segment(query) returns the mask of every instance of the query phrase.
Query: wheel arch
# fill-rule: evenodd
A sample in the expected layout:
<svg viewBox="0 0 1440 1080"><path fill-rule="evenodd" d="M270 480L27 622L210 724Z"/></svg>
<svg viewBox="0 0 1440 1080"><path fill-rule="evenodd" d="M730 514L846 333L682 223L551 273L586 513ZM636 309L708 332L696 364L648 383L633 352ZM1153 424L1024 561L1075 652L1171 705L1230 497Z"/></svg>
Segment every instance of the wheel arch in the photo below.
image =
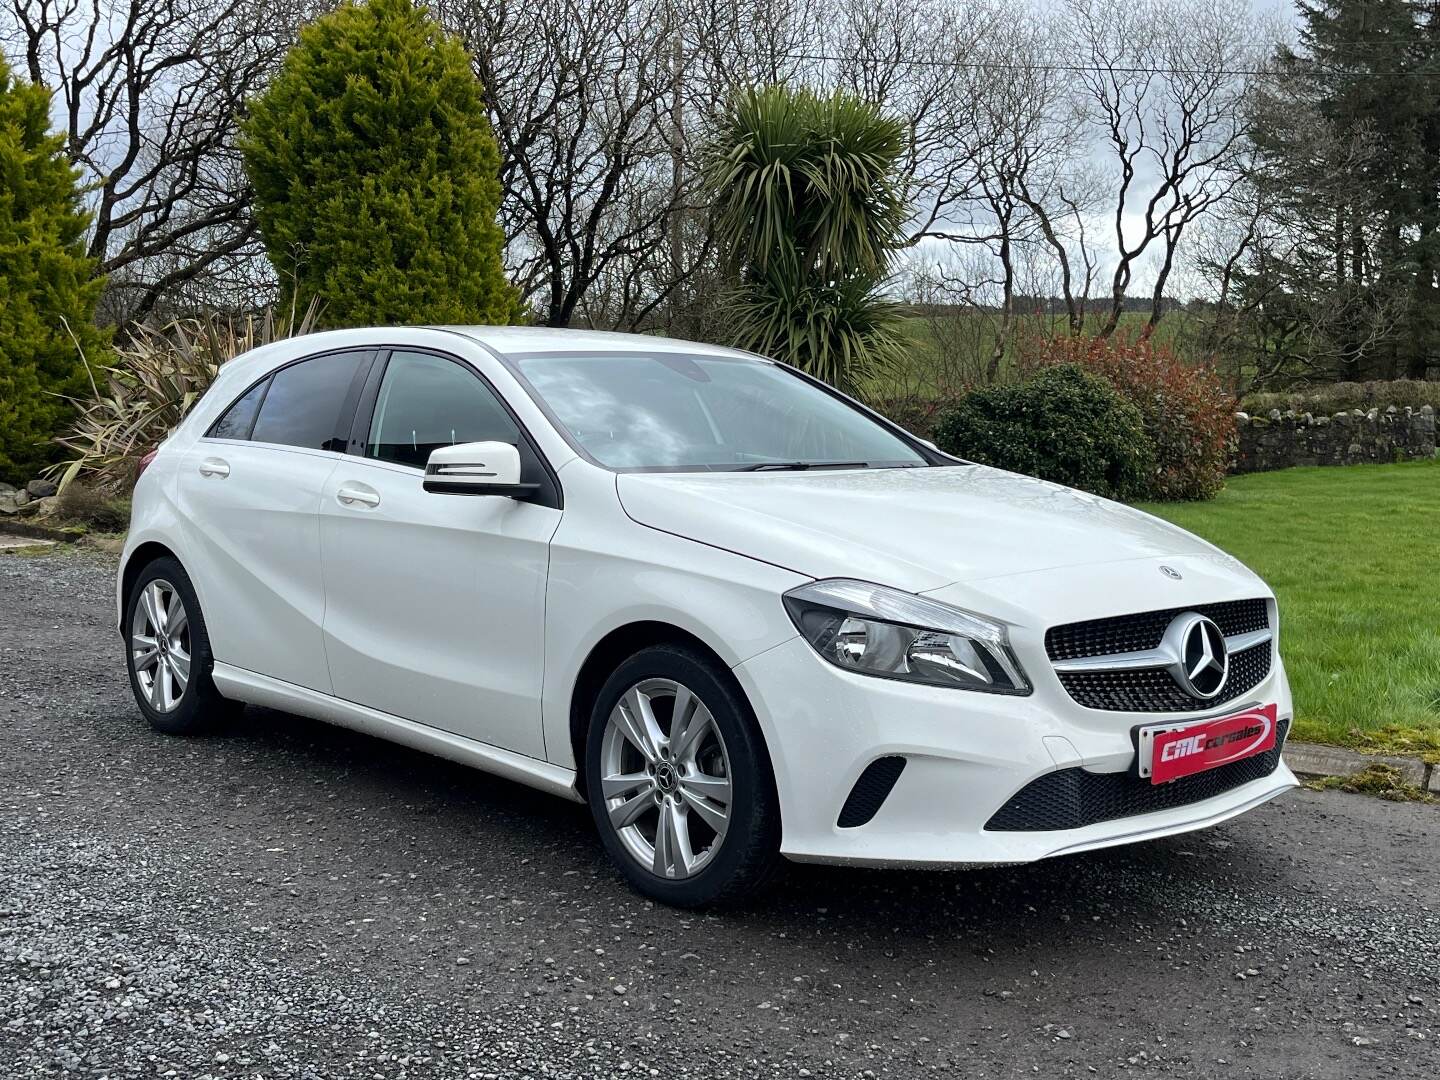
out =
<svg viewBox="0 0 1440 1080"><path fill-rule="evenodd" d="M154 540L141 543L128 555L122 568L117 623L122 633L125 613L135 581L146 566L160 558L172 558L184 565L174 551L163 543Z"/></svg>
<svg viewBox="0 0 1440 1080"><path fill-rule="evenodd" d="M749 697L729 667L715 650L701 638L675 624L653 620L643 620L625 624L610 631L593 646L577 673L572 689L569 713L569 728L571 748L576 764L576 786L582 796L586 794L585 751L591 709L606 680L625 659L646 648L659 645L680 645L694 651L712 664L718 676L726 681L750 714L749 718L762 747L770 785L775 788L774 767L767 741Z"/></svg>

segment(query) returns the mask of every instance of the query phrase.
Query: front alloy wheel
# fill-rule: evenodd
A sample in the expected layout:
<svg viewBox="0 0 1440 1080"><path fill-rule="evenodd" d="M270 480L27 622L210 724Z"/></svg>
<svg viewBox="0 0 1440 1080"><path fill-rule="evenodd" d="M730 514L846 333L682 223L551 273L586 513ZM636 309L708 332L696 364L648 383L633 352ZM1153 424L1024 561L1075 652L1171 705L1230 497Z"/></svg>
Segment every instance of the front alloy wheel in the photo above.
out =
<svg viewBox="0 0 1440 1080"><path fill-rule="evenodd" d="M751 897L773 874L779 864L779 811L768 755L749 705L728 671L709 657L684 646L667 644L648 647L621 663L593 701L585 750L585 780L589 804L605 847L628 880L641 892L665 903L690 907Z"/></svg>
<svg viewBox="0 0 1440 1080"><path fill-rule="evenodd" d="M610 711L601 748L601 785L610 822L630 856L660 878L687 878L701 871L722 847L729 822L732 789L726 745L709 709L690 689L672 679L652 677L630 688Z"/></svg>

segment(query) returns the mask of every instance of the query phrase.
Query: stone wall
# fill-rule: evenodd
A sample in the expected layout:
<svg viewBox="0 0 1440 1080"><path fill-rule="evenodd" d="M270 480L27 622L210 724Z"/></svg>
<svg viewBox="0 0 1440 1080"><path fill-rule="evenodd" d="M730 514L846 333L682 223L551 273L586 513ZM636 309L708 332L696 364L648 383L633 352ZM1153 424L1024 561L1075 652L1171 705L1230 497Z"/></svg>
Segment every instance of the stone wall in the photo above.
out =
<svg viewBox="0 0 1440 1080"><path fill-rule="evenodd" d="M1435 410L1427 404L1418 409L1390 407L1385 409L1357 410L1326 416L1273 410L1266 417L1237 413L1238 453L1234 471L1239 473L1265 471L1304 465L1341 465L1435 457L1436 450Z"/></svg>

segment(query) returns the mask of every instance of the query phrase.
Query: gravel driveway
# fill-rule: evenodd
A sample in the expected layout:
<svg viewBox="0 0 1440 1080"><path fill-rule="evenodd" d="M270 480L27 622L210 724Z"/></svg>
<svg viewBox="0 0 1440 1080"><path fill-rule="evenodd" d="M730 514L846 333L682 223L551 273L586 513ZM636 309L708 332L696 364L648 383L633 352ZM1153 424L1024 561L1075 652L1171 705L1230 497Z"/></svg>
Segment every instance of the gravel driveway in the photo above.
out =
<svg viewBox="0 0 1440 1080"><path fill-rule="evenodd" d="M43 557L0 557L0 1076L173 1077L896 1077L1099 1076L1144 1070L1188 1076L1279 1077L1436 1076L1440 1057L1440 807L1392 804L1340 793L1298 792L1210 832L1009 870L916 874L795 867L779 890L737 913L678 913L636 898L609 868L583 808L350 732L255 708L228 734L196 740L152 735L131 703L111 611L112 561L70 551Z"/></svg>

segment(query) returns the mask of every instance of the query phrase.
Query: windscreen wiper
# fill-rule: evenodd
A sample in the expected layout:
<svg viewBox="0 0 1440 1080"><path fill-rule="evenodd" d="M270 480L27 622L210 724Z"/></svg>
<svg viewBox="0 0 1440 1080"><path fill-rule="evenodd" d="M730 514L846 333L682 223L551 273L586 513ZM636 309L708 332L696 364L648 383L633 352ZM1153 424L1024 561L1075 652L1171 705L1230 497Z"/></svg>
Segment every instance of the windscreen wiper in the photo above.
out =
<svg viewBox="0 0 1440 1080"><path fill-rule="evenodd" d="M802 471L818 469L866 468L869 463L865 461L848 461L817 462L795 461L790 462L776 461L767 461L741 466L736 471Z"/></svg>

